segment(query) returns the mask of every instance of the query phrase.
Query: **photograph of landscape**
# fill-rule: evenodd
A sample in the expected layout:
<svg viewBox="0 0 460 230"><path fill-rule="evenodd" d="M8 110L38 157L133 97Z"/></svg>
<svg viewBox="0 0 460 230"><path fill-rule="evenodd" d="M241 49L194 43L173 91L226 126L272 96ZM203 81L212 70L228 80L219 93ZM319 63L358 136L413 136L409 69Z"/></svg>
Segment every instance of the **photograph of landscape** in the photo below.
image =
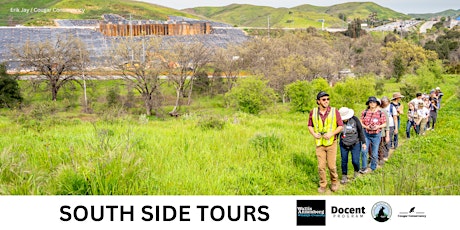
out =
<svg viewBox="0 0 460 230"><path fill-rule="evenodd" d="M168 6L155 1L109 0L0 0L0 195L368 195L460 195L460 25L460 3L454 8L440 0L435 9L405 11L381 1L335 1L322 5L307 1L297 4L279 1L277 5L233 2L221 6L201 1L192 7L178 0ZM327 94L330 107L352 109L362 125L370 103L385 105L385 101L396 101L401 108L392 124L391 136L397 145L386 149L388 156L379 160L376 169L354 170L351 154L346 156L344 174L340 144L346 133L336 133L337 150L335 168L341 183L331 187L331 174L326 170L328 186L321 191L317 152L318 138L326 138L323 132L316 138L309 130L309 119ZM424 107L428 110L425 122L418 123L411 114ZM424 102L416 99L418 92Z"/></svg>

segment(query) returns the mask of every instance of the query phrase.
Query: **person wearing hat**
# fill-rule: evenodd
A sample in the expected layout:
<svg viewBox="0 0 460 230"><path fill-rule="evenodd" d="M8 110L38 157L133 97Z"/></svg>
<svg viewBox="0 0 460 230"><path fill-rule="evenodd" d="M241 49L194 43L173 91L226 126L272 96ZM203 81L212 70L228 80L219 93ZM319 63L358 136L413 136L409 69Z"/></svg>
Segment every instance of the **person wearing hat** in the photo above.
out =
<svg viewBox="0 0 460 230"><path fill-rule="evenodd" d="M397 123L395 126L394 135L391 141L390 142L390 146L391 146L395 149L396 149L398 145L398 141L400 126L401 121L400 118L404 113L404 109L402 103L401 104L401 100L404 96L399 92L395 92L397 93L393 93L393 96L391 100L391 103L394 108L396 108L397 114Z"/></svg>
<svg viewBox="0 0 460 230"><path fill-rule="evenodd" d="M384 113L378 108L379 103L380 104L375 96L371 96L366 103L367 107L368 108L361 113L361 119L362 125L364 129L364 133L366 141L366 148L362 150L361 161L362 159L360 173L364 174L370 172L371 169L373 171L377 169L378 152L381 136L381 132L382 128L386 127L386 117ZM371 159L370 170L367 168L368 164L368 153L370 145L372 145L372 152Z"/></svg>
<svg viewBox="0 0 460 230"><path fill-rule="evenodd" d="M441 100L444 94L441 91L440 87L436 87L435 92L435 93L437 97L437 104L438 110L440 109L441 105Z"/></svg>
<svg viewBox="0 0 460 230"><path fill-rule="evenodd" d="M421 135L425 135L427 121L429 116L429 112L428 108L425 107L423 102L419 102L417 110L417 115L418 119L416 121L416 133Z"/></svg>
<svg viewBox="0 0 460 230"><path fill-rule="evenodd" d="M316 146L316 154L318 163L319 183L318 193L325 193L328 182L327 184L326 166L329 170L330 177L331 181L331 185L330 189L334 192L338 190L339 183L336 165L337 145L337 136L342 130L343 126L343 122L337 109L329 105L330 101L329 93L322 91L317 94L316 100L318 107L313 108L310 112L309 116L308 127L310 134L314 137Z"/></svg>
<svg viewBox="0 0 460 230"><path fill-rule="evenodd" d="M354 114L354 110L346 107L338 109L344 125L341 133L339 145L340 146L341 158L342 178L340 182L345 185L348 181L348 157L351 151L352 164L354 169L354 179L358 176L359 167L359 163L361 148L366 149L366 142L361 123L358 118Z"/></svg>

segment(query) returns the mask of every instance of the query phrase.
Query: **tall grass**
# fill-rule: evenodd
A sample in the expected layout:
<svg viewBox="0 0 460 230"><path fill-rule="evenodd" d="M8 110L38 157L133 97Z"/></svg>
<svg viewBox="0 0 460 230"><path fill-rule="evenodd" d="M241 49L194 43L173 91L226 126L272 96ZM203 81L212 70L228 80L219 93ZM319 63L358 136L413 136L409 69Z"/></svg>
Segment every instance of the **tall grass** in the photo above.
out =
<svg viewBox="0 0 460 230"><path fill-rule="evenodd" d="M113 119L89 119L74 112L56 112L40 116L22 111L0 111L0 194L67 195L131 194L144 195L294 195L317 194L318 178L314 142L307 129L308 114L292 113L284 105L279 105L257 116L241 113L218 112L213 114L208 110L201 108L177 118L159 120L144 116L123 114ZM436 131L403 142L384 167L369 175L356 179L340 190L337 194L368 195L404 195L408 194L459 195L459 189L459 132L460 120L455 118L460 107L460 100L453 96L455 84L448 83L440 86L445 89L444 107L440 111ZM340 155L336 162L340 170ZM207 97L205 105L210 103Z"/></svg>

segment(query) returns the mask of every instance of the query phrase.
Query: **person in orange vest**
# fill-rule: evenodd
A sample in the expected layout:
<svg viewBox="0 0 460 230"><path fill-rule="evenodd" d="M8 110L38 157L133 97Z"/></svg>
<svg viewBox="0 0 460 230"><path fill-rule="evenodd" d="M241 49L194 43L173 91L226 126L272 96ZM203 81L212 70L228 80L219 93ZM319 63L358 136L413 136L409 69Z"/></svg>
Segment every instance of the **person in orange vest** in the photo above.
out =
<svg viewBox="0 0 460 230"><path fill-rule="evenodd" d="M338 190L339 184L336 162L337 150L337 135L343 130L343 122L339 112L336 108L329 106L330 100L329 94L321 90L317 95L316 101L318 106L311 110L309 116L308 127L310 134L314 137L316 146L316 154L318 162L319 184L318 192L323 194L326 190L327 184L326 166L329 169L331 184L330 190L334 192Z"/></svg>

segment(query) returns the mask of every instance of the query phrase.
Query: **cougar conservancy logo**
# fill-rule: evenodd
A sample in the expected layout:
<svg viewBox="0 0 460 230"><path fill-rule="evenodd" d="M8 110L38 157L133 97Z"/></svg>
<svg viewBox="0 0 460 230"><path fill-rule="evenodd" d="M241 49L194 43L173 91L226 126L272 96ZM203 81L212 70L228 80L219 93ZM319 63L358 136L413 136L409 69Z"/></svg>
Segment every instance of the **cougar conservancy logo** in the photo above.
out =
<svg viewBox="0 0 460 230"><path fill-rule="evenodd" d="M391 206L387 203L382 201L375 203L374 206L372 208L372 212L371 212L373 219L379 222L385 222L389 220L391 218L392 212Z"/></svg>

